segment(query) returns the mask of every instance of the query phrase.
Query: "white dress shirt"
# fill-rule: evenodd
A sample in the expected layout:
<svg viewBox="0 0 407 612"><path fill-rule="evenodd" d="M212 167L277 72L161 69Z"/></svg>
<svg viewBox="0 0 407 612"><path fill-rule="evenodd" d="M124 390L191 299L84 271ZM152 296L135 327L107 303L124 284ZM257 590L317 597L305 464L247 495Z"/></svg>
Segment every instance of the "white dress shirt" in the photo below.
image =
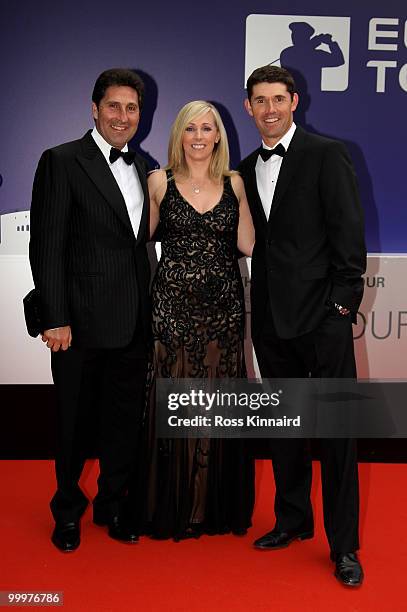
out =
<svg viewBox="0 0 407 612"><path fill-rule="evenodd" d="M92 131L92 136L104 156L111 171L119 187L124 199L132 227L135 237L137 238L141 219L144 201L144 196L139 177L136 168L134 164L129 165L120 157L111 165L109 158L111 147L100 134L95 127ZM128 149L127 143L122 151L127 153Z"/></svg>
<svg viewBox="0 0 407 612"><path fill-rule="evenodd" d="M269 217L273 199L276 185L283 159L280 155L272 155L267 161L263 161L259 154L255 169L256 175L257 187L267 220ZM295 123L292 123L291 127L278 143L277 143L272 147L267 146L263 141L262 146L266 149L273 149L280 143L283 145L285 150L287 151L295 131L296 127Z"/></svg>

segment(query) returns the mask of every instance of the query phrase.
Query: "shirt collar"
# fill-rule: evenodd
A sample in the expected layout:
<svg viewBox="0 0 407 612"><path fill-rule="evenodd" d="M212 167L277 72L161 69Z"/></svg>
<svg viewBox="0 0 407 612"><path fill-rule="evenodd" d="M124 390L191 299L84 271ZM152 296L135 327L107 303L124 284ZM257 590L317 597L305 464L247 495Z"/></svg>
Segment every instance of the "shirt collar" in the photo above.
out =
<svg viewBox="0 0 407 612"><path fill-rule="evenodd" d="M96 127L94 127L91 133L92 136L105 158L110 165L109 157L112 146L108 143L98 131ZM127 143L121 150L124 152L128 152L128 147Z"/></svg>
<svg viewBox="0 0 407 612"><path fill-rule="evenodd" d="M296 124L293 122L289 129L279 141L272 147L266 145L263 140L262 142L262 146L266 149L270 150L273 149L280 143L283 145L285 150L287 151L296 129Z"/></svg>

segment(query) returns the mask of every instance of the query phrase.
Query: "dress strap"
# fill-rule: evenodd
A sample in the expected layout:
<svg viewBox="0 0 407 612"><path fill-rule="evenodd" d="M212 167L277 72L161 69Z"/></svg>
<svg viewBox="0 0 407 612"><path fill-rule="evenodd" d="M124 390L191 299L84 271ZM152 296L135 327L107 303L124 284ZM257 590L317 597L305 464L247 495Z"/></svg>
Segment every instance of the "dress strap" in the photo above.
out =
<svg viewBox="0 0 407 612"><path fill-rule="evenodd" d="M237 201L237 197L234 191L231 180L231 176L225 176L224 179L224 193L227 194Z"/></svg>
<svg viewBox="0 0 407 612"><path fill-rule="evenodd" d="M174 194L175 192L175 181L173 173L171 168L166 169L167 185L167 192L170 193Z"/></svg>

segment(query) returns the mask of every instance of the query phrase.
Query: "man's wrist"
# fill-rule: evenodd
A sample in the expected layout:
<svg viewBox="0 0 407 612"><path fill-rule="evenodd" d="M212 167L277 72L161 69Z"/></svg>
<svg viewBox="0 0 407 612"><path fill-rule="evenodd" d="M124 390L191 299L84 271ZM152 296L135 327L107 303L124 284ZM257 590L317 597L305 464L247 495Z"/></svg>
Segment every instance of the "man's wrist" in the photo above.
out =
<svg viewBox="0 0 407 612"><path fill-rule="evenodd" d="M350 312L351 311L347 308L335 302L333 304L335 308L341 315L345 316L349 314Z"/></svg>
<svg viewBox="0 0 407 612"><path fill-rule="evenodd" d="M330 308L338 313L343 316L346 316L350 314L350 310L346 307L330 299L329 299L327 303Z"/></svg>

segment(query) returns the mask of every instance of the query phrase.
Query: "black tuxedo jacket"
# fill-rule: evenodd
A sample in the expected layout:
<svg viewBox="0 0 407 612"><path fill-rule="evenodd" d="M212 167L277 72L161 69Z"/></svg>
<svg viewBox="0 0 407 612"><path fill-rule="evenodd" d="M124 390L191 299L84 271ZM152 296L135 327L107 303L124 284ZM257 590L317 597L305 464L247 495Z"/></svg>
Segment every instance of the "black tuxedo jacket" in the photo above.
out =
<svg viewBox="0 0 407 612"><path fill-rule="evenodd" d="M363 281L361 277L365 270L366 258L364 235L363 214L359 199L355 174L348 153L342 143L309 133L298 127L283 159L268 221L266 218L257 188L255 168L258 156L258 149L240 163L239 169L244 181L256 233L256 242L253 253L251 275L252 337L261 333L267 299L269 300L276 333L282 338L294 338L315 329L326 314L327 301L331 300L351 310L354 319L363 294Z"/></svg>
<svg viewBox="0 0 407 612"><path fill-rule="evenodd" d="M40 160L35 176L31 209L30 261L35 285L40 294L43 320L46 329L67 325L71 325L74 346L89 348L112 348L125 346L132 340L138 318L144 331L148 336L150 313L148 293L149 289L150 271L146 248L149 204L146 176L147 164L140 156L136 156L135 164L144 194L144 204L137 240L133 232L124 199L108 164L89 131L82 139L64 144L44 152Z"/></svg>

